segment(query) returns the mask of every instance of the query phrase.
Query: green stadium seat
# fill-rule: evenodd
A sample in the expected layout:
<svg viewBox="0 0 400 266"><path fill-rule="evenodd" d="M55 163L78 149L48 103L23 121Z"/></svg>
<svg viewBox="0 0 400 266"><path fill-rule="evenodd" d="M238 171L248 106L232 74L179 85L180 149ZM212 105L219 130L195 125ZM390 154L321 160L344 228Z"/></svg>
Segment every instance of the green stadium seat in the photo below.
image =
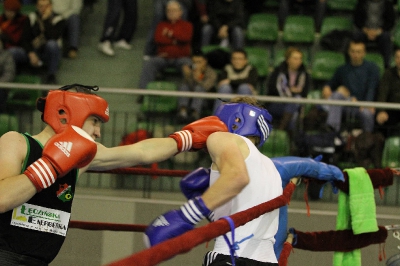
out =
<svg viewBox="0 0 400 266"><path fill-rule="evenodd" d="M328 10L329 9L335 11L353 11L356 5L358 0L328 0L327 3Z"/></svg>
<svg viewBox="0 0 400 266"><path fill-rule="evenodd" d="M221 49L227 52L230 52L230 49L226 47L222 47L218 45L204 45L206 46L202 46L201 49L204 54L206 54L212 51L219 49Z"/></svg>
<svg viewBox="0 0 400 266"><path fill-rule="evenodd" d="M278 19L277 15L273 14L263 13L255 13L250 16L247 26L246 35L247 40L254 42L259 41L264 42L275 43L278 39L278 34L279 28L278 23Z"/></svg>
<svg viewBox="0 0 400 266"><path fill-rule="evenodd" d="M286 19L284 26L283 33L283 39L284 43L297 44L306 44L310 45L314 42L315 38L314 34L315 30L314 20L311 16L299 15L289 15Z"/></svg>
<svg viewBox="0 0 400 266"><path fill-rule="evenodd" d="M269 69L269 61L270 57L269 52L265 48L257 47L249 47L249 46L244 48L244 49L247 53L249 63L254 66L257 70L259 77L265 78L267 76Z"/></svg>
<svg viewBox="0 0 400 266"><path fill-rule="evenodd" d="M9 131L18 131L18 124L17 119L15 115L7 114L0 114L0 136Z"/></svg>
<svg viewBox="0 0 400 266"><path fill-rule="evenodd" d="M388 137L385 141L385 142L382 159L382 167L399 168L400 166L400 136L391 136L393 137Z"/></svg>
<svg viewBox="0 0 400 266"><path fill-rule="evenodd" d="M283 130L275 129L273 129L269 137L262 147L260 149L261 153L271 158L276 157L286 156L290 155L290 140L287 132Z"/></svg>
<svg viewBox="0 0 400 266"><path fill-rule="evenodd" d="M366 60L371 61L377 64L378 67L380 72L380 76L382 76L385 70L384 61L384 60L381 54L380 53L376 53L368 52L367 53L365 57Z"/></svg>
<svg viewBox="0 0 400 266"><path fill-rule="evenodd" d="M316 89L318 90L313 90L309 91L307 95L307 99L321 99L322 95L322 94L321 90L320 90ZM313 105L314 104L305 104L304 107L304 115L308 114L308 113L311 109Z"/></svg>
<svg viewBox="0 0 400 266"><path fill-rule="evenodd" d="M393 30L393 42L396 47L400 47L400 21L398 21L394 29Z"/></svg>
<svg viewBox="0 0 400 266"><path fill-rule="evenodd" d="M177 110L177 98L174 96L149 95L145 95L143 99L143 103L141 106L141 111L145 113L166 113L166 114ZM174 82L166 81L154 81L149 83L146 87L147 90L156 90L173 91L177 91L177 86Z"/></svg>
<svg viewBox="0 0 400 266"><path fill-rule="evenodd" d="M266 0L263 2L263 6L269 9L274 8L276 9L279 8L279 2L281 1L277 0Z"/></svg>
<svg viewBox="0 0 400 266"><path fill-rule="evenodd" d="M32 110L36 108L36 102L37 98L41 97L43 93L39 90L23 89L11 89L8 95L7 102L7 109L12 110L16 110L22 108L28 110ZM39 76L33 75L20 74L14 79L14 83L35 84L41 84L41 79Z"/></svg>
<svg viewBox="0 0 400 266"><path fill-rule="evenodd" d="M351 19L347 17L339 16L330 16L324 18L321 27L321 32L320 30L321 37L322 37L334 30L346 30L351 31L353 27L353 23Z"/></svg>
<svg viewBox="0 0 400 266"><path fill-rule="evenodd" d="M22 4L21 9L21 13L26 15L30 15L29 14L36 11L36 5L34 4ZM1 0L0 9L0 14L3 14L4 10L3 0L2 2Z"/></svg>
<svg viewBox="0 0 400 266"><path fill-rule="evenodd" d="M326 51L322 50L315 53L313 59L311 76L314 81L325 81L330 79L333 75L338 67L345 64L345 57L342 53L338 52L330 51Z"/></svg>
<svg viewBox="0 0 400 266"><path fill-rule="evenodd" d="M36 11L36 5L34 4L23 4L21 7L21 13L24 14L29 15L31 13Z"/></svg>

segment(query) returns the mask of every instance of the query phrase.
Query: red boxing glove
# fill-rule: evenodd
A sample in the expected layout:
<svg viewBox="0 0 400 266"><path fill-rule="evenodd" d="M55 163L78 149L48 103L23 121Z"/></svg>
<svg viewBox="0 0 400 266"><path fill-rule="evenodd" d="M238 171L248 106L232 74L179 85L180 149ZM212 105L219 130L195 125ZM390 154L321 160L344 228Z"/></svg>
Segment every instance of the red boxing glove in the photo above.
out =
<svg viewBox="0 0 400 266"><path fill-rule="evenodd" d="M74 126L68 126L65 130L49 139L44 148L42 153L42 157L33 163L26 169L24 173L32 182L35 186L38 192L52 185L58 177L62 177L74 168L80 168L85 166L91 162L95 156L97 151L97 146L93 139L83 130L81 128Z"/></svg>
<svg viewBox="0 0 400 266"><path fill-rule="evenodd" d="M182 128L182 131L178 131L168 136L174 139L177 143L178 149L179 152L188 151L196 151L206 147L206 141L209 135L215 132L221 131L224 132L228 132L227 126L216 116L207 116L209 117L202 118L191 123Z"/></svg>

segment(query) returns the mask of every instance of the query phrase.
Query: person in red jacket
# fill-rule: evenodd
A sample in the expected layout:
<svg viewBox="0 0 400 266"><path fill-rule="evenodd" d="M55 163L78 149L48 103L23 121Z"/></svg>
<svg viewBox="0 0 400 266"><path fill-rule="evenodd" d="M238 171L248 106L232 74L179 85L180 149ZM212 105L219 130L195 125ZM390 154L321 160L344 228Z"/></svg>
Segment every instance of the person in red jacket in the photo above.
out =
<svg viewBox="0 0 400 266"><path fill-rule="evenodd" d="M19 0L5 0L3 3L4 11L0 18L0 36L2 40L4 49L9 50L13 56L15 62L19 62L18 58L25 55L24 50L22 47L22 36L24 27L29 26L29 21L28 17L20 12L21 8L21 4Z"/></svg>
<svg viewBox="0 0 400 266"><path fill-rule="evenodd" d="M157 26L154 37L157 47L157 55L152 57L148 60L144 61L139 83L139 88L146 89L147 84L156 79L157 72L167 67L174 67L182 71L183 65L191 65L191 61L190 57L191 53L191 46L193 31L193 25L189 22L181 19L183 14L181 6L179 2L175 0L168 1L166 8L166 12L167 20L160 22Z"/></svg>

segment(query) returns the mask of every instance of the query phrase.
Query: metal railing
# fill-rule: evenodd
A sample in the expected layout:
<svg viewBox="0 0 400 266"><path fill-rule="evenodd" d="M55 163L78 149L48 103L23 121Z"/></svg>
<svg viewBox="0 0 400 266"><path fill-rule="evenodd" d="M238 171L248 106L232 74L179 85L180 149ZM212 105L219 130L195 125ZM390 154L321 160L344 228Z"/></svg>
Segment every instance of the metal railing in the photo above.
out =
<svg viewBox="0 0 400 266"><path fill-rule="evenodd" d="M127 110L117 105L110 105L110 121L102 126L102 135L99 141L108 147L119 145L123 136L139 129L144 129L152 133L153 137L164 137L177 130L182 126L174 121L174 114L148 115L141 113L139 106L132 104L132 108ZM77 184L81 187L143 190L143 197L150 197L152 191L179 192L179 177L159 177L124 175L88 173L84 175ZM130 95L155 95L169 97L187 97L211 99L222 98L230 99L234 96L230 94L204 93L170 91L110 88L100 88L99 94L106 99L110 96L121 100ZM400 109L400 104L371 102L326 101L327 100L307 99L287 98L264 96L254 96L261 102L268 102L297 103L301 105L343 105L357 107L369 107L391 109ZM196 153L188 152L176 156L158 164L158 168L167 169L193 170L200 166L209 167L211 162L207 154L200 152ZM17 118L20 132L38 133L45 126L40 117L40 113L35 110L13 110L14 114ZM383 200L377 200L377 204L392 206L400 206L400 183L399 178L395 177L393 186L385 189L385 194ZM45 85L8 83L0 83L0 87L6 89L21 89L45 91L58 88L57 86ZM328 184L324 189L322 200L329 202L337 200L337 195L333 194L331 188ZM303 194L307 193L304 185L296 190L293 196L294 199L303 199ZM399 164L390 167L400 167L400 150L399 152ZM345 165L347 161L342 161Z"/></svg>

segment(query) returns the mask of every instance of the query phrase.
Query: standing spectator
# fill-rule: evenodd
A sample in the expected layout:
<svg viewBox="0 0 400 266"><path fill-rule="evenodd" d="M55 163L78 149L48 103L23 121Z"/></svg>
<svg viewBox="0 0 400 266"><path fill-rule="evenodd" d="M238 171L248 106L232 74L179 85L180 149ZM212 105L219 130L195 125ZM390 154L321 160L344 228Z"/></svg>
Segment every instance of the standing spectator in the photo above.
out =
<svg viewBox="0 0 400 266"><path fill-rule="evenodd" d="M400 103L400 48L396 48L394 58L395 62L395 66L388 68L382 76L377 95L377 101L379 102ZM400 126L400 114L399 110L392 110L378 109L376 116L376 123L377 128L384 136L388 137L395 134L398 134L398 127L395 126Z"/></svg>
<svg viewBox="0 0 400 266"><path fill-rule="evenodd" d="M0 82L11 82L14 80L16 72L15 64L11 53L3 48L3 43L0 38ZM0 113L6 111L6 104L8 92L8 90L6 90L0 89Z"/></svg>
<svg viewBox="0 0 400 266"><path fill-rule="evenodd" d="M190 20L193 24L194 28L193 39L192 41L193 45L193 49L201 49L201 33L203 26L209 22L209 18L207 8L207 4L208 0L193 0L194 7L193 8L192 17Z"/></svg>
<svg viewBox="0 0 400 266"><path fill-rule="evenodd" d="M22 36L24 28L29 28L29 18L25 15L21 14L21 5L19 0L5 0L3 3L4 9L4 13L0 17L0 37L2 40L4 49L9 50L13 56L15 62L20 62L19 58L26 56L24 50L22 46Z"/></svg>
<svg viewBox="0 0 400 266"><path fill-rule="evenodd" d="M128 50L132 49L130 42L136 29L137 19L137 0L108 0L107 11L103 28L103 32L98 47L99 51L109 56L114 56L115 54L113 47L113 41L114 43L115 47L123 49ZM120 18L121 10L124 14L122 23L117 34L117 29Z"/></svg>
<svg viewBox="0 0 400 266"><path fill-rule="evenodd" d="M73 59L77 57L79 41L80 31L80 15L83 3L83 0L52 0L54 12L58 13L63 17L66 22L66 26L65 28L67 33L68 39L68 50L67 57Z"/></svg>
<svg viewBox="0 0 400 266"><path fill-rule="evenodd" d="M366 50L365 44L362 42L357 40L353 40L349 42L348 52L349 60L346 64L339 67L335 72L331 80L323 87L322 94L323 98L333 100L362 101L374 101L379 82L379 69L375 63L365 60ZM372 132L374 127L374 116L375 112L374 108L337 106L330 105L326 107L328 111L327 124L333 128L336 132L340 132L343 111L347 114L359 116L364 132Z"/></svg>
<svg viewBox="0 0 400 266"><path fill-rule="evenodd" d="M157 46L154 39L154 35L158 24L163 21L168 19L165 12L167 4L170 0L153 0L153 16L152 23L148 32L144 52L144 59L147 60L152 56L157 55ZM192 7L193 2L195 2L197 8L202 15L206 14L206 6L204 0L177 0L180 4L182 11L182 19L188 21L189 21L189 14Z"/></svg>
<svg viewBox="0 0 400 266"><path fill-rule="evenodd" d="M182 19L183 12L180 3L174 0L172 0L167 3L166 10L167 21L160 22L157 26L154 37L157 47L157 55L152 57L148 60L144 61L139 83L139 88L145 89L148 83L156 79L157 72L169 66L173 66L181 70L184 65L191 65L190 52L191 54L191 42L193 30L193 27L191 23Z"/></svg>
<svg viewBox="0 0 400 266"><path fill-rule="evenodd" d="M353 19L354 23L357 28L355 32L355 37L360 38L366 43L371 42L375 42L384 59L385 68L389 68L391 58L392 50L391 29L393 28L396 18L392 2L389 0L359 0L354 12Z"/></svg>
<svg viewBox="0 0 400 266"><path fill-rule="evenodd" d="M219 80L217 86L217 92L219 93L230 94L234 93L244 95L256 95L256 88L258 80L258 74L256 68L249 64L246 51L238 49L231 52L231 63L225 66L219 77ZM217 99L214 105L214 111L218 108L221 103L221 100Z"/></svg>
<svg viewBox="0 0 400 266"><path fill-rule="evenodd" d="M61 57L61 40L64 28L64 21L61 15L53 12L51 0L38 0L36 6L36 12L29 14L30 25L23 30L23 41L24 53L17 63L28 63L34 67L41 67L44 63L47 67L47 74L45 79L45 83L50 84L56 84L56 75Z"/></svg>
<svg viewBox="0 0 400 266"><path fill-rule="evenodd" d="M292 13L293 15L293 9L298 11L294 14L299 14L308 15L310 10L314 10L315 14L314 20L315 22L315 31L320 32L321 27L323 19L325 15L326 9L326 2L329 0L281 0L279 6L278 16L280 29L283 30L285 21L287 16Z"/></svg>
<svg viewBox="0 0 400 266"><path fill-rule="evenodd" d="M184 76L182 85L178 88L181 91L208 92L214 88L217 80L217 74L215 70L209 66L206 56L200 51L197 51L192 54L192 66L184 65L183 68L183 74ZM181 97L178 102L178 106L179 110L178 115L178 120L183 122L192 121L199 119L200 117L203 105L204 99L200 98L195 98L191 99L187 97ZM188 114L190 109L191 114L189 119Z"/></svg>
<svg viewBox="0 0 400 266"><path fill-rule="evenodd" d="M201 45L203 46L210 45L214 37L216 37L221 46L226 47L230 43L233 49L241 49L244 45L244 34L243 29L245 28L244 7L242 0L216 0L208 2L209 23L203 26L202 31L202 40Z"/></svg>
<svg viewBox="0 0 400 266"><path fill-rule="evenodd" d="M268 95L273 96L303 98L307 97L310 85L310 77L303 62L303 54L301 50L296 47L289 47L285 53L285 61L275 68L269 79L268 86ZM300 105L295 103L272 103L267 107L272 116L280 121L278 129L283 130L287 130L292 120L299 111Z"/></svg>

